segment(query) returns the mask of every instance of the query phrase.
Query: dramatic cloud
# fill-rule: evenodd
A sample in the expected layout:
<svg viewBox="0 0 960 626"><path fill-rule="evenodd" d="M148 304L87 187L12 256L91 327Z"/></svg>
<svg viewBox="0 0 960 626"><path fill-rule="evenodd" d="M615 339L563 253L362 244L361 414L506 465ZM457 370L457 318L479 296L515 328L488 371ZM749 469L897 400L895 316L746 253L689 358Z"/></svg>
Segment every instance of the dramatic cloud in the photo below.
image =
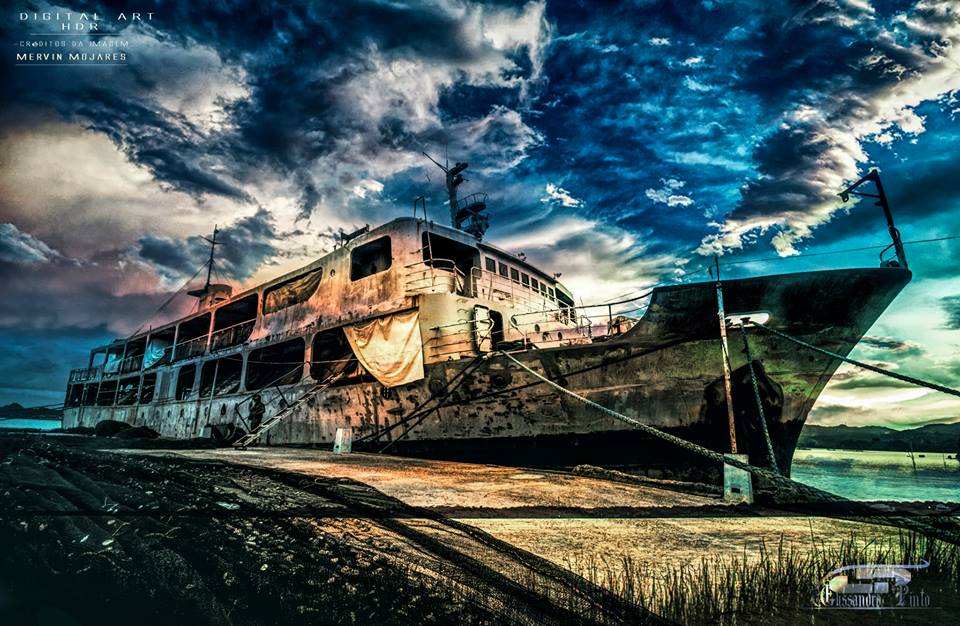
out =
<svg viewBox="0 0 960 626"><path fill-rule="evenodd" d="M61 254L30 234L22 232L13 224L9 223L0 224L0 261L18 264L29 265L37 263L45 263L62 258Z"/></svg>
<svg viewBox="0 0 960 626"><path fill-rule="evenodd" d="M946 323L946 328L954 330L960 330L960 295L943 297L940 302L943 310L947 318Z"/></svg>
<svg viewBox="0 0 960 626"><path fill-rule="evenodd" d="M960 89L960 10L954 1L924 1L887 19L878 18L868 4L820 2L791 17L785 24L767 23L759 34L765 53L744 70L741 87L756 94L773 107L792 101L774 128L757 146L753 156L760 176L743 187L739 204L718 226L718 232L704 238L698 252L708 255L741 248L748 233L773 233L772 244L781 255L797 254L796 243L811 236L814 229L830 220L841 205L836 195L846 182L857 179L868 157L862 144L866 139L887 143L900 136L915 136L925 131L924 122L915 109L925 102L936 101Z"/></svg>
<svg viewBox="0 0 960 626"><path fill-rule="evenodd" d="M882 351L893 353L900 356L916 356L923 353L923 348L915 342L911 341L906 341L884 336L876 336L866 335L860 341L860 345Z"/></svg>
<svg viewBox="0 0 960 626"><path fill-rule="evenodd" d="M675 192L685 185L685 181L674 179L670 179L661 179L662 188L658 189L646 189L645 194L649 199L657 203L665 204L670 207L680 206L685 207L695 203L690 197Z"/></svg>
<svg viewBox="0 0 960 626"><path fill-rule="evenodd" d="M582 201L572 196L567 190L552 183L548 183L545 188L546 196L541 198L541 202L548 203L558 203L562 206L568 208L574 208L581 205Z"/></svg>
<svg viewBox="0 0 960 626"><path fill-rule="evenodd" d="M262 209L253 215L242 219L218 231L214 270L220 277L241 282L250 277L265 260L276 253L276 234L272 219L266 211ZM170 282L182 281L196 275L208 261L211 243L200 235L181 240L148 234L141 238L135 251L137 257L150 265Z"/></svg>

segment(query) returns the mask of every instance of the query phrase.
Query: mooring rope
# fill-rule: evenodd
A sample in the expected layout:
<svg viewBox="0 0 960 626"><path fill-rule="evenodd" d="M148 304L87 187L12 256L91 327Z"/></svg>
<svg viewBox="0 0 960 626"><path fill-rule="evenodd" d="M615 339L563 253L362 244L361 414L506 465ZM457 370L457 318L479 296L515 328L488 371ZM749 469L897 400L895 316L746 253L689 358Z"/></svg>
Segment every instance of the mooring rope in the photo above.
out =
<svg viewBox="0 0 960 626"><path fill-rule="evenodd" d="M740 323L739 326L741 332L747 364L758 411L759 419L764 437L771 466L773 470L779 474L781 473L776 460L762 402L759 391L758 381L754 369L747 336L744 323Z"/></svg>
<svg viewBox="0 0 960 626"><path fill-rule="evenodd" d="M590 400L558 384L522 363L509 353L501 351L496 354L504 356L522 369L553 388L607 415L632 426L646 433L711 460L729 465L763 478L776 486L804 496L815 502L842 504L857 512L843 515L841 517L877 524L880 520L876 510L865 504L800 483L767 469L750 465L731 455L717 452L667 433ZM956 543L960 538L957 532L949 528L941 528L923 518L896 515L883 518L894 525Z"/></svg>
<svg viewBox="0 0 960 626"><path fill-rule="evenodd" d="M812 345L802 340L782 332L748 320L747 322L754 327L792 342L800 346L827 356L882 375L919 386L925 387L954 396L960 397L960 390L953 389L948 387L877 367Z"/></svg>

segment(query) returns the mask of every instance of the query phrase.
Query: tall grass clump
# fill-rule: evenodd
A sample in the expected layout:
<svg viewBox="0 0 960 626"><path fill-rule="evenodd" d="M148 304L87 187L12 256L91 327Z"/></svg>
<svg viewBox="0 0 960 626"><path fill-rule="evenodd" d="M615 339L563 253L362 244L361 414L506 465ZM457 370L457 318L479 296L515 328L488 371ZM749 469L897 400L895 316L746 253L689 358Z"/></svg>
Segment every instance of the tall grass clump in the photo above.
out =
<svg viewBox="0 0 960 626"><path fill-rule="evenodd" d="M960 608L960 546L905 531L882 539L867 539L854 534L833 545L812 540L811 545L799 547L785 542L783 535L773 547L762 540L754 554L745 551L737 556L704 556L692 563L678 564L640 562L627 555L607 558L581 555L568 559L566 566L590 581L614 592L629 602L670 620L683 624L715 624L734 625L784 623L818 623L814 598L824 576L838 567L857 564L908 564L929 561L929 567L918 574L913 583L932 597L931 607L955 616ZM885 611L890 624L919 617L916 611ZM828 611L835 617L854 623L868 617L860 611Z"/></svg>

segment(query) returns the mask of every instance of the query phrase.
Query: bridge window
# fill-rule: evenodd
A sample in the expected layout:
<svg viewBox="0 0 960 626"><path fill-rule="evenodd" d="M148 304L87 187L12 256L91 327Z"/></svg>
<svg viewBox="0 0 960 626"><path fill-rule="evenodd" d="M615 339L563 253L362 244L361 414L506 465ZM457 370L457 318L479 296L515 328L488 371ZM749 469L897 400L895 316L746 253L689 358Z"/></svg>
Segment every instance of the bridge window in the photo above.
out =
<svg viewBox="0 0 960 626"><path fill-rule="evenodd" d="M389 236L385 236L356 247L351 252L351 280L355 281L389 269L392 264L391 240Z"/></svg>
<svg viewBox="0 0 960 626"><path fill-rule="evenodd" d="M539 291L539 281L536 279L531 277L531 286L534 291Z"/></svg>
<svg viewBox="0 0 960 626"><path fill-rule="evenodd" d="M521 273L521 281L522 285L527 286L529 287L530 281L530 277L529 275L525 273Z"/></svg>
<svg viewBox="0 0 960 626"><path fill-rule="evenodd" d="M180 368L178 374L175 395L176 400L183 400L192 394L196 376L196 365L192 364Z"/></svg>
<svg viewBox="0 0 960 626"><path fill-rule="evenodd" d="M485 257L485 266L486 270L492 272L496 272L496 268L497 268L495 259L489 257Z"/></svg>
<svg viewBox="0 0 960 626"><path fill-rule="evenodd" d="M155 392L157 377L157 373L148 373L143 376L143 379L141 384L139 401L141 404L145 404L149 403L153 400Z"/></svg>
<svg viewBox="0 0 960 626"><path fill-rule="evenodd" d="M499 275L506 277L508 276L508 267L505 263L501 262L499 264Z"/></svg>
<svg viewBox="0 0 960 626"><path fill-rule="evenodd" d="M515 282L519 282L520 280L519 272L517 269L511 268L510 269L510 278Z"/></svg>
<svg viewBox="0 0 960 626"><path fill-rule="evenodd" d="M297 304L305 302L314 295L320 284L323 274L323 268L317 268L268 288L264 292L263 315L269 314Z"/></svg>
<svg viewBox="0 0 960 626"><path fill-rule="evenodd" d="M297 383L302 378L305 353L305 343L302 338L292 340L255 350L251 352L248 358L248 364L246 378L246 390L256 390L275 385L285 385Z"/></svg>

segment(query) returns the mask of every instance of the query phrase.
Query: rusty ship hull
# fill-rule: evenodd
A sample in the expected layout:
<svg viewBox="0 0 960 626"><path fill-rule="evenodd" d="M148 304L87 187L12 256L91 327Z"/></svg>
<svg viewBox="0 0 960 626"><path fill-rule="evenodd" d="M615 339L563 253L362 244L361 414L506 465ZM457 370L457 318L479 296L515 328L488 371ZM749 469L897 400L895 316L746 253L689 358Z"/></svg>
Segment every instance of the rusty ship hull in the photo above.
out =
<svg viewBox="0 0 960 626"><path fill-rule="evenodd" d="M537 466L568 466L584 463L640 466L677 478L703 478L714 470L694 456L636 430L543 383L497 353L509 345L514 357L567 389L666 432L716 451L730 451L715 282L691 283L654 289L642 315L624 332L567 340L576 316L551 313L554 326L525 331L514 315L493 342L472 332L444 334L444 321L471 307L497 308L509 299L497 294L493 279L512 275L501 270L438 289L433 275L429 289L402 290L410 275L390 276L416 264L394 264L379 275L378 302L393 302L393 310L418 310L424 339L423 377L399 386L389 386L357 370L316 393L317 383L330 378L330 365L317 355L345 323L344 318L295 312L306 324L283 335L302 338L298 379L260 389L269 416L292 404L285 417L258 442L270 445L331 445L338 428L351 428L360 449L422 456ZM217 345L215 330L200 353L146 368L140 355L140 395L124 401L123 385L104 401L110 376L101 371L94 382L71 377L64 426L92 426L105 418L153 428L164 436L183 438L207 436L211 425L233 422L245 427L244 413L250 397L251 344L241 337L235 346ZM871 269L828 270L722 281L727 316L766 314L766 325L842 355L847 355L911 278L907 269L887 267ZM799 433L816 400L840 363L835 359L800 350L787 341L751 328L747 333L778 466L788 474ZM758 465L769 464L739 331L730 329L730 353L738 449ZM219 358L220 366L232 357L242 364L245 383L223 393L212 383L205 392L206 363ZM407 417L433 400L437 408L410 422ZM541 293L566 302L541 277ZM181 395L180 382L191 365L194 379ZM149 400L142 395L150 371L155 372ZM271 322L259 311L254 327ZM516 350L516 339L527 339L526 349ZM458 352L438 352L436 346L451 346ZM399 297L391 299L392 288L400 289ZM454 385L465 368L471 372ZM314 298L324 303L322 288Z"/></svg>
<svg viewBox="0 0 960 626"><path fill-rule="evenodd" d="M514 355L528 366L575 393L683 439L720 452L731 451L719 340L715 284L697 283L656 290L646 315L622 338L585 346L530 351ZM443 407L391 448L406 454L534 466L570 466L583 463L640 467L677 478L702 478L713 469L694 454L640 432L542 383L505 359L494 358L456 391ZM770 315L768 326L841 355L847 355L911 278L909 270L880 268L824 271L724 281L723 290L728 314L763 311ZM746 330L767 422L779 469L789 475L794 449L807 416L840 362L761 331ZM729 339L738 452L748 454L752 465L770 465L739 330L732 329ZM460 368L446 365L427 380L448 381ZM360 433L376 432L383 424L361 422Z"/></svg>

